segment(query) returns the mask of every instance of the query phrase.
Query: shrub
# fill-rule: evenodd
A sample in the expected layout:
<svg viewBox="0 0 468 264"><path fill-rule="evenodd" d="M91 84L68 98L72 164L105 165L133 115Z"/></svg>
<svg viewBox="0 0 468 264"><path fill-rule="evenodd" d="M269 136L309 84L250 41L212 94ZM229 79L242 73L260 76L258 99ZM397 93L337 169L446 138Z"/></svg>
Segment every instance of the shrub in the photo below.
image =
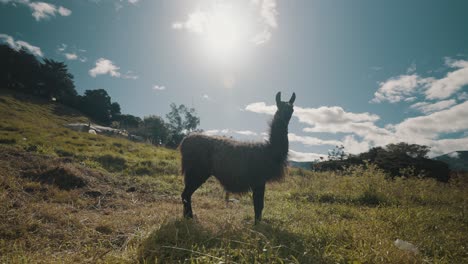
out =
<svg viewBox="0 0 468 264"><path fill-rule="evenodd" d="M110 154L105 154L94 159L103 167L103 168L110 172L118 172L123 170L127 167L126 165L126 161L123 157L114 156Z"/></svg>

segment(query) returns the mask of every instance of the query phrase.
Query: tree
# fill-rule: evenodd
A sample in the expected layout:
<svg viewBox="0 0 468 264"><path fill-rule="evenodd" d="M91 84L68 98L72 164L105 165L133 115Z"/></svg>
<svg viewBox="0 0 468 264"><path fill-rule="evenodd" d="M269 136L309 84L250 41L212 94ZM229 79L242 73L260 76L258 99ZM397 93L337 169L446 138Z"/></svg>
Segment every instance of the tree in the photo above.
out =
<svg viewBox="0 0 468 264"><path fill-rule="evenodd" d="M141 118L139 117L128 114L123 114L116 116L116 121L120 122L119 123L119 128L129 130L134 130L138 128L142 123L143 122Z"/></svg>
<svg viewBox="0 0 468 264"><path fill-rule="evenodd" d="M41 64L41 82L38 88L41 95L50 98L56 98L56 100L65 104L70 105L74 102L74 100L77 96L77 92L76 92L73 79L73 75L68 72L68 69L66 64L62 62L58 62L53 60L45 59L43 64Z"/></svg>
<svg viewBox="0 0 468 264"><path fill-rule="evenodd" d="M121 109L120 105L116 102L112 102L114 103L111 103L110 110L111 119L114 121L117 121L119 116L121 115Z"/></svg>
<svg viewBox="0 0 468 264"><path fill-rule="evenodd" d="M406 155L415 158L425 158L430 150L430 147L423 145L414 144L410 144L403 142L399 142L401 143L393 144L388 144L386 147L387 151L395 154L402 155Z"/></svg>
<svg viewBox="0 0 468 264"><path fill-rule="evenodd" d="M329 153L329 160L314 165L315 169L326 171L339 171L354 165L364 165L368 162L376 165L381 169L388 173L390 177L404 176L416 176L432 178L446 182L449 178L449 170L448 165L442 162L426 158L430 148L426 146L401 142L396 144L390 144L384 147L374 147L368 151L355 156L348 155L346 159L341 159L342 148L338 147ZM409 170L413 172L409 175L408 172Z"/></svg>
<svg viewBox="0 0 468 264"><path fill-rule="evenodd" d="M96 120L105 124L109 124L111 120L111 110L112 106L110 97L104 89L98 89L96 90L86 90L84 95L81 99L81 103L79 107L81 111Z"/></svg>
<svg viewBox="0 0 468 264"><path fill-rule="evenodd" d="M335 146L335 148L331 150L328 151L328 159L331 160L342 160L346 159L348 155L346 154L344 150L346 148L342 145L338 146Z"/></svg>
<svg viewBox="0 0 468 264"><path fill-rule="evenodd" d="M171 147L177 147L181 140L188 134L193 131L195 131L200 122L199 118L196 114L195 108L188 108L182 104L178 106L173 103L170 105L171 111L165 116L168 120L169 137L168 140L167 145Z"/></svg>
<svg viewBox="0 0 468 264"><path fill-rule="evenodd" d="M35 56L24 49L16 50L4 44L0 44L0 76L1 88L5 88L17 90L25 92L30 92L34 90L39 83L40 69L40 63Z"/></svg>
<svg viewBox="0 0 468 264"><path fill-rule="evenodd" d="M168 137L169 133L169 131L167 125L161 117L154 115L150 115L152 116L145 117L143 120L142 133L141 131L142 136L146 138L148 140L154 145L161 145L165 143Z"/></svg>

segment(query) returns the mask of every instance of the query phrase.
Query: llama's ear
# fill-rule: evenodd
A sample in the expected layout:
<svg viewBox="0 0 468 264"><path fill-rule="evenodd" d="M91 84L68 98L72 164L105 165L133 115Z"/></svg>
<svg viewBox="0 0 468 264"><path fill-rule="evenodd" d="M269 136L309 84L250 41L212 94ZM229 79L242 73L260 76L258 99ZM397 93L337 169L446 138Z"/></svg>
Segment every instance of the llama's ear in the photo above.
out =
<svg viewBox="0 0 468 264"><path fill-rule="evenodd" d="M279 106L281 101L281 92L278 92L276 95L276 102L277 106Z"/></svg>
<svg viewBox="0 0 468 264"><path fill-rule="evenodd" d="M296 96L294 92L293 93L289 101L289 105L290 103L292 105L294 102L296 98Z"/></svg>

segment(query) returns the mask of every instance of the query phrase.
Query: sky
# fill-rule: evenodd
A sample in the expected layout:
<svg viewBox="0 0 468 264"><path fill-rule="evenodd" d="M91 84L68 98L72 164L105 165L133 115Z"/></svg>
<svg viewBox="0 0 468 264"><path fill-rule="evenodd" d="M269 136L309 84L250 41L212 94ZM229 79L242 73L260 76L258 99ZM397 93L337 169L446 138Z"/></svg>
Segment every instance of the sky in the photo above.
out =
<svg viewBox="0 0 468 264"><path fill-rule="evenodd" d="M25 48L40 59L47 58L66 62L75 79L76 88L80 94L89 89L105 89L113 99L121 105L122 112L142 117L155 114L165 116L172 102L194 107L201 119L200 128L208 134L231 136L236 139L248 141L263 141L267 137L269 121L276 110L275 95L280 90L284 102L295 92L297 96L294 114L289 126L290 158L297 161L308 161L327 156L328 150L342 144L347 152L356 154L377 146L401 141L431 146L431 156L468 149L468 18L468 1L397 0L387 1L363 0L283 0L78 0L72 1L0 0L0 41L16 49Z"/></svg>

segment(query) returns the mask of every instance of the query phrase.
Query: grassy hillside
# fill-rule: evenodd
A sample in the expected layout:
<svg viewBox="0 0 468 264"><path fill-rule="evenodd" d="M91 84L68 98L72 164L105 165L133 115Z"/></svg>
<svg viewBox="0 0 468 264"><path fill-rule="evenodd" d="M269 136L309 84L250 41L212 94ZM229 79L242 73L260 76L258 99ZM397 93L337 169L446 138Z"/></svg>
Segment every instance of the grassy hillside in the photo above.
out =
<svg viewBox="0 0 468 264"><path fill-rule="evenodd" d="M267 186L263 224L253 226L253 209L250 195L238 197L238 202L225 204L223 190L215 180L211 179L194 194L193 201L196 220L184 220L179 196L184 183L179 173L179 156L176 151L104 136L75 132L63 127L66 123L86 120L77 113L61 106L34 99L19 100L7 94L0 94L0 263L132 263L136 262L187 263L468 263L467 178L455 178L448 185L431 180L401 179L387 181L384 174L375 167L352 169L341 175L333 173L315 173L299 169L290 169L288 177L283 182ZM412 243L418 247L419 254L400 249L393 244L398 238Z"/></svg>

